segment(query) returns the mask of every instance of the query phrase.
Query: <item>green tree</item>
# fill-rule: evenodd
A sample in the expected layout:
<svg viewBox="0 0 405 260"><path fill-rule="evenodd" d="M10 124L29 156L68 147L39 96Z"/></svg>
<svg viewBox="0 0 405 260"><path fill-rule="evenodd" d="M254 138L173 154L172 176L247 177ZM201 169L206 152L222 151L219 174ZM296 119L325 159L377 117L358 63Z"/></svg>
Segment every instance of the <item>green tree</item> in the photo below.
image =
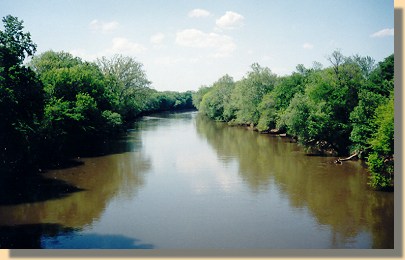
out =
<svg viewBox="0 0 405 260"><path fill-rule="evenodd" d="M28 66L33 69L37 74L41 75L48 71L55 70L53 69L71 68L79 65L84 63L80 57L75 57L71 54L63 51L58 52L52 51L54 50L50 50L33 57Z"/></svg>
<svg viewBox="0 0 405 260"><path fill-rule="evenodd" d="M34 54L36 50L36 46L31 40L30 34L23 32L23 22L10 15L3 18L4 31L0 29L0 134L0 168L12 168L23 165L28 165L35 161L39 141L38 136L39 122L41 121L43 105L43 94L42 85L32 70L23 66L23 61L28 57Z"/></svg>
<svg viewBox="0 0 405 260"><path fill-rule="evenodd" d="M236 83L234 91L232 93L231 102L235 105L236 115L235 122L241 124L252 124L257 125L260 117L260 113L258 109L258 106L262 99L264 95L268 93L273 89L275 85L277 80L277 76L271 72L270 68L264 68L256 63L251 66L252 71L248 72L246 77Z"/></svg>
<svg viewBox="0 0 405 260"><path fill-rule="evenodd" d="M374 70L376 66L375 64L375 60L369 56L363 57L357 54L352 57L353 62L354 62L360 67L362 74L365 79L368 79Z"/></svg>
<svg viewBox="0 0 405 260"><path fill-rule="evenodd" d="M83 61L79 58L65 52L60 52L48 51L33 58L30 65L38 74L44 85L44 89L46 94L44 118L42 124L42 133L46 140L44 143L46 150L55 150L60 151L50 160L61 160L71 150L82 145L97 141L106 136L119 130L123 122L121 115L116 112L116 102L114 94L109 91L107 79L96 64Z"/></svg>
<svg viewBox="0 0 405 260"><path fill-rule="evenodd" d="M277 100L274 96L275 96L275 92L270 92L264 96L262 100L258 106L259 114L260 112L260 117L258 122L257 129L260 131L267 131L267 130L275 128L278 115L278 112L276 108L276 104Z"/></svg>
<svg viewBox="0 0 405 260"><path fill-rule="evenodd" d="M211 87L203 86L201 86L198 90L198 91L193 94L192 98L192 102L195 108L200 109L200 105L204 95L211 90Z"/></svg>
<svg viewBox="0 0 405 260"><path fill-rule="evenodd" d="M325 101L311 99L310 96L298 92L291 101L282 119L287 128L288 133L294 136L298 137L299 142L305 145L315 146L317 144L324 145L323 142L327 141L327 145L331 145L329 138L330 123L331 121L330 109Z"/></svg>
<svg viewBox="0 0 405 260"><path fill-rule="evenodd" d="M388 102L382 104L376 109L374 122L373 123L377 130L368 141L371 147L371 152L368 157L367 162L368 166L370 167L371 175L369 184L374 188L379 189L385 189L393 186L394 170L394 96L393 92Z"/></svg>
<svg viewBox="0 0 405 260"><path fill-rule="evenodd" d="M350 139L352 142L352 150L358 151L363 153L364 155L368 154L370 148L369 144L369 140L374 132L376 131L376 126L373 122L374 118L375 118L376 108L386 101L386 98L379 94L371 92L366 90L362 90L359 94L359 102L350 115L350 119L352 126L352 131L350 135Z"/></svg>
<svg viewBox="0 0 405 260"><path fill-rule="evenodd" d="M279 119L280 119L287 108L290 102L296 93L304 91L307 78L311 72L303 66L297 66L297 70L301 72L279 78L273 90L265 95L262 100L258 107L260 115L258 126L258 131L264 131L269 129L278 127L283 131L285 127Z"/></svg>
<svg viewBox="0 0 405 260"><path fill-rule="evenodd" d="M377 66L371 73L369 77L371 83L366 87L371 91L382 95L388 97L394 88L394 53L383 60L384 61L379 62Z"/></svg>
<svg viewBox="0 0 405 260"><path fill-rule="evenodd" d="M11 66L17 64L22 64L26 57L32 56L36 51L36 44L32 42L30 32L24 33L23 30L24 28L22 19L21 21L16 17L9 15L2 19L4 27L4 31L0 31L0 45L2 49L2 54L4 55L2 60L4 66Z"/></svg>
<svg viewBox="0 0 405 260"><path fill-rule="evenodd" d="M151 92L149 87L151 83L147 78L145 71L143 69L143 65L131 57L127 57L120 55L116 55L109 59L104 57L97 59L97 64L100 69L106 78L108 82L109 91L116 101L117 111L127 120L133 119L147 108L147 101Z"/></svg>
<svg viewBox="0 0 405 260"><path fill-rule="evenodd" d="M231 120L234 116L230 104L231 95L234 88L234 83L233 78L226 74L213 84L208 93L204 95L200 104L200 111L205 114L209 117L215 120L223 121L227 121Z"/></svg>

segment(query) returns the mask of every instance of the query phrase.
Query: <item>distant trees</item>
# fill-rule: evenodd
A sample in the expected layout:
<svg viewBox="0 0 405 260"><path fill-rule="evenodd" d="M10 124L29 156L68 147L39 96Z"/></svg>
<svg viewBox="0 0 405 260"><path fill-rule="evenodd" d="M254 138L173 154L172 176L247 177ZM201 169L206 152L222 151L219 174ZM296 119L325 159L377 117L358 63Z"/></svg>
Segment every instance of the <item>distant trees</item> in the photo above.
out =
<svg viewBox="0 0 405 260"><path fill-rule="evenodd" d="M243 79L235 83L233 79L228 75L223 76L211 86L200 88L193 96L193 103L201 112L206 114L213 119L223 121L229 121L238 124L257 124L259 120L260 115L258 106L264 95L273 89L277 78L275 74L271 73L270 69L264 68L257 64L252 64L252 70Z"/></svg>
<svg viewBox="0 0 405 260"><path fill-rule="evenodd" d="M168 91L164 91L160 92L155 90L150 90L150 95L147 101L146 108L147 106L147 111L153 112L170 111L175 111L189 109L195 109L192 103L192 93L194 93L190 91L182 92Z"/></svg>
<svg viewBox="0 0 405 260"><path fill-rule="evenodd" d="M394 56L392 55L376 65L374 59L357 55L346 57L339 51L335 51L328 57L331 67L323 68L319 62L314 62L313 68L306 68L301 64L297 65L297 71L288 76L278 77L267 68L263 68L256 64L252 64L252 71L239 81L233 82L226 92L221 91L226 88L221 86L222 78L209 87L203 87L193 95L193 104L203 113L215 120L224 121L234 124L245 124L252 125L259 131L265 132L275 128L279 132L284 132L296 138L298 142L316 153L341 154L357 153L361 158L366 158L371 172L370 185L378 189L392 186L393 174L393 117Z"/></svg>

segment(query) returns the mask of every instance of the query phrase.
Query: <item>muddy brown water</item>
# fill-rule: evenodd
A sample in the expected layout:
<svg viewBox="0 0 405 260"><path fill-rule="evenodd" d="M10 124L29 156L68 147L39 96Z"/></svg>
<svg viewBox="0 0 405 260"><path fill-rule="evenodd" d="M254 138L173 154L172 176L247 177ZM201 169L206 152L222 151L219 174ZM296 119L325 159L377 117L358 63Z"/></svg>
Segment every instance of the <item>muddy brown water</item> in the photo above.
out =
<svg viewBox="0 0 405 260"><path fill-rule="evenodd" d="M20 200L3 200L0 204L0 248L137 248L148 249L173 248L180 249L191 248L206 249L229 248L285 248L289 249L314 248L394 248L394 193L372 191L367 185L367 170L360 161L349 161L339 165L333 164L334 157L307 156L302 148L285 138L261 134L238 127L230 127L223 123L211 121L195 112L181 113L166 113L144 117L123 137L105 144L102 155L78 158L77 163L63 169L51 170L44 173L42 182L34 182L37 187L33 193Z"/></svg>

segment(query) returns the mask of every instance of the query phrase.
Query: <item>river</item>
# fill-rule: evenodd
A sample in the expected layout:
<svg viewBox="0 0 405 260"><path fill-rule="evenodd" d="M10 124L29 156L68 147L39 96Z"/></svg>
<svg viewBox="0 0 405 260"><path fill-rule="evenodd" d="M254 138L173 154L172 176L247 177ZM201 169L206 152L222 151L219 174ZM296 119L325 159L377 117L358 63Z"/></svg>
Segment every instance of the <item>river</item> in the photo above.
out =
<svg viewBox="0 0 405 260"><path fill-rule="evenodd" d="M0 199L0 248L127 248L158 249L171 248L182 249L193 248L200 249L237 248L264 249L339 248L394 248L394 193L372 191L367 185L367 171L361 161L348 161L340 165L334 164L332 157L307 156L301 147L286 138L261 134L239 127L230 127L223 123L210 121L196 112L166 113L142 117L125 136L107 143L95 154L80 156L69 165L44 172L41 177L24 180L19 179L10 184L15 192L8 197Z"/></svg>

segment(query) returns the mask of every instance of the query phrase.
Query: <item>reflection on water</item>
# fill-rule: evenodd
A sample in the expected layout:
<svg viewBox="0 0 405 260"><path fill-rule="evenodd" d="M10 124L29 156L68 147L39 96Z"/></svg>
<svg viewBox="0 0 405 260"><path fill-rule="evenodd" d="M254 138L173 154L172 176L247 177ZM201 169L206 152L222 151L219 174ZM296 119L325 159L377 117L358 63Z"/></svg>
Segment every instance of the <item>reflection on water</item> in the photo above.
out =
<svg viewBox="0 0 405 260"><path fill-rule="evenodd" d="M210 143L218 153L218 157L238 159L238 170L241 177L254 192L266 191L270 182L274 180L280 191L287 196L292 207L299 208L307 207L321 225L327 225L331 227L331 246L335 248L344 247L346 243L354 240L364 232L370 232L373 236L372 248L393 248L393 234L394 220L393 209L394 205L393 194L371 191L364 185L367 181L367 174L361 162L347 162L342 165L333 164L333 158L327 157L308 157L295 143L291 143L287 139L274 136L262 135L239 128L235 129L218 122L212 122L204 116L198 116L196 123L198 133Z"/></svg>
<svg viewBox="0 0 405 260"><path fill-rule="evenodd" d="M149 116L136 123L123 138L83 152L84 157L76 159L79 163L66 168L48 171L39 179L32 182L37 188L21 193L28 184L19 184L11 187L21 187L20 191L0 199L0 248L393 248L394 219L393 212L393 193L374 192L367 188L367 174L360 162L347 162L341 165L332 164L333 158L306 156L300 147L284 138L263 135L237 127L230 127L225 124L211 121L193 112L183 113L165 113Z"/></svg>

